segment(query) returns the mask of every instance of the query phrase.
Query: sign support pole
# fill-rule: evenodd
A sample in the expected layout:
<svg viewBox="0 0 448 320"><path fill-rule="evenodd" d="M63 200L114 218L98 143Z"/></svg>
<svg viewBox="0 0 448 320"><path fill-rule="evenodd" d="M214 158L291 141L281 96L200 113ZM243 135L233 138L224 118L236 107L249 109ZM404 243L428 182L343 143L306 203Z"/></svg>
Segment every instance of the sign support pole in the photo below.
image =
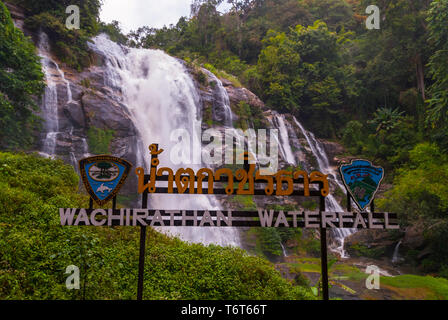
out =
<svg viewBox="0 0 448 320"><path fill-rule="evenodd" d="M140 248L139 257L138 278L137 299L138 300L142 300L143 296L143 286L144 266L145 257L146 231L146 226L142 226L141 228L140 235Z"/></svg>
<svg viewBox="0 0 448 320"><path fill-rule="evenodd" d="M138 275L137 296L137 300L142 300L143 298L143 289L144 271L145 255L146 239L147 229L146 231L146 226L141 226L140 229L140 243L139 258ZM146 209L148 204L148 195L145 191L142 195L142 209Z"/></svg>
<svg viewBox="0 0 448 320"><path fill-rule="evenodd" d="M139 260L138 273L137 296L137 300L143 300L144 271L146 242L147 231L146 226L140 226L140 241ZM148 209L148 193L146 190L142 195L142 209ZM151 164L152 166L153 160L157 158L157 154L151 156ZM145 185L148 182L146 177L144 180ZM158 149L158 144L157 147Z"/></svg>
<svg viewBox="0 0 448 320"><path fill-rule="evenodd" d="M320 228L321 250L321 272L322 286L322 290L323 300L328 301L329 299L328 271L327 250L327 229L322 227L322 222ZM321 222L322 220L322 214L325 210L325 197L320 196L320 202Z"/></svg>

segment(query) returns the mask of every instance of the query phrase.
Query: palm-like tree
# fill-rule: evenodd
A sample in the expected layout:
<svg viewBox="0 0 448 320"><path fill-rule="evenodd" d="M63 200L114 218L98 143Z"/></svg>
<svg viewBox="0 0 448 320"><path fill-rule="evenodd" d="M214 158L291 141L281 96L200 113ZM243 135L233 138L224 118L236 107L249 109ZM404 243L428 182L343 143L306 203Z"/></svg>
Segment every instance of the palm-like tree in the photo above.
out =
<svg viewBox="0 0 448 320"><path fill-rule="evenodd" d="M384 107L376 110L374 114L374 119L368 122L376 125L376 135L382 130L387 132L393 129L403 118L404 112L400 112L398 108L394 109Z"/></svg>

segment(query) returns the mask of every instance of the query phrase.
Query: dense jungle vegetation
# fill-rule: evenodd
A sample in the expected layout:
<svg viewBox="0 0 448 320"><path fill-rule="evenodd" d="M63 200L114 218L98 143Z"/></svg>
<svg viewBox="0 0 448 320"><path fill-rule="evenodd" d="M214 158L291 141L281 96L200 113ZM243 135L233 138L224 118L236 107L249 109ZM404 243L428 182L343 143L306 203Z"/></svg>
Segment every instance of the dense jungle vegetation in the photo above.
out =
<svg viewBox="0 0 448 320"><path fill-rule="evenodd" d="M190 17L182 17L177 24L158 29L143 27L124 36L117 22L106 24L99 20L101 2L97 0L11 0L26 12L25 26L31 30L45 29L51 39L53 53L69 67L81 71L93 62L87 44L88 38L105 31L115 41L135 47L159 48L192 64L201 65L222 76L227 75L256 93L270 108L295 115L319 137L338 141L346 147L348 155L363 157L385 166L390 187L379 204L380 209L399 212L403 226L421 224L433 251L423 262L426 272L448 277L448 250L446 245L448 230L448 30L448 0L376 0L381 12L380 30L368 30L365 26L365 9L371 1L355 0L228 0L232 8L224 14L217 9L223 0L194 0ZM62 289L61 270L48 269L54 256L60 255L67 261L77 256L86 268L94 266L109 274L119 272L124 280L135 275L127 270L133 269L136 237L131 231L105 231L58 229L54 210L60 206L76 206L86 200L76 193L77 182L73 171L59 163L28 156L5 153L0 155L0 224L1 240L0 297L23 297L32 291L38 297L70 296ZM265 297L265 290L277 298L306 297L305 289L285 283L263 260L246 257L238 250L192 246L154 234L160 238L168 255L161 254L161 248L149 246L154 269L161 272L150 276L162 281L147 294L154 298L201 298L205 291L214 293L207 298L242 298ZM8 10L0 0L0 146L2 150L25 151L31 149L39 131L39 119L35 116L36 102L44 88L43 75L33 42L14 26ZM227 285L208 289L208 277L220 276L201 269L196 274L199 287L193 289L180 280L186 270L178 268L181 260L189 261L188 268L194 268L198 256L208 259L202 266L223 264L230 269L221 279L233 279L249 267L258 271L240 287L227 290ZM129 297L134 281L114 283L109 277L95 279L93 272L85 295L94 298ZM65 29L65 7L77 4L82 10L80 31ZM125 251L130 254L112 270L103 261L112 261ZM62 237L71 243L86 243L91 247L69 246L54 240ZM45 177L28 183L20 179L23 170L32 177ZM32 279L45 282L51 290L42 293ZM177 274L162 270L161 263L169 261ZM100 252L91 249L100 242L110 251ZM36 221L23 217L24 212L31 212ZM47 171L53 167L59 173L53 177ZM266 279L267 286L258 287L260 278ZM111 289L94 292L101 282L102 287ZM166 291L166 283L172 285L172 291Z"/></svg>

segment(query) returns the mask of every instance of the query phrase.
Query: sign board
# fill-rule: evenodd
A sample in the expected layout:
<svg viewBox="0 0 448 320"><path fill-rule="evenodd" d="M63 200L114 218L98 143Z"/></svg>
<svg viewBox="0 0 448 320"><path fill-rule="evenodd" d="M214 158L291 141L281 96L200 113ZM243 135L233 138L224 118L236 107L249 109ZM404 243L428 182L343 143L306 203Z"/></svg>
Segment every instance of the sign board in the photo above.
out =
<svg viewBox="0 0 448 320"><path fill-rule="evenodd" d="M373 200L384 176L384 168L373 166L368 160L355 160L350 164L340 166L340 172L347 191L347 212L326 212L325 207L325 199L330 193L328 176L315 170L309 174L302 170L291 171L281 170L272 175L264 175L255 170L255 164L249 164L249 154L244 152L244 168L233 171L228 168L221 168L214 171L208 168L202 168L196 172L190 168L182 168L174 172L171 168L165 167L158 168L159 162L158 156L164 149L158 149L158 144L151 144L149 148L151 158L149 174L145 174L145 169L140 167L135 170L138 180L137 190L142 196L142 208L126 208L116 209L116 196L127 177L132 165L125 160L107 155L96 156L83 159L79 162L81 177L85 187L91 198L89 209L59 209L60 221L62 226L137 226L141 227L137 299L142 300L145 253L146 233L146 226L173 227L177 226L190 227L249 227L316 228L320 229L323 296L328 301L327 237L326 230L333 228L384 229L398 229L397 216L392 213L381 213L373 212ZM320 197L319 211L279 211L260 209L255 211L211 210L189 210L183 207L176 210L166 210L148 209L148 194L200 194L286 196ZM114 199L112 209L93 209L93 200L101 206ZM355 200L360 212L351 212L350 199ZM365 212L370 204L372 212Z"/></svg>
<svg viewBox="0 0 448 320"><path fill-rule="evenodd" d="M180 210L132 209L126 208L118 209L60 209L60 222L64 226L148 226L173 227L177 226L188 227L256 227L273 228L298 228L317 229L321 228L330 229L334 228L377 229L398 229L397 218L396 214L390 213L344 212L290 211L260 210L256 211L208 210Z"/></svg>
<svg viewBox="0 0 448 320"><path fill-rule="evenodd" d="M372 165L370 161L364 160L354 160L348 165L344 165L340 166L340 171L343 182L347 190L360 210L363 211L368 207L373 200L384 177L384 169L381 167L376 167Z"/></svg>

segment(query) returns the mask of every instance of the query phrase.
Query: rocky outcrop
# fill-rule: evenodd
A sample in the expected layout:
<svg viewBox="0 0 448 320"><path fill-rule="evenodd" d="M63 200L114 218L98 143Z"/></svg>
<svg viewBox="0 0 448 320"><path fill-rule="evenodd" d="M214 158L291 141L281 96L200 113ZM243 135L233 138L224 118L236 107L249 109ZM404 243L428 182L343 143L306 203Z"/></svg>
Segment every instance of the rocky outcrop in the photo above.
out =
<svg viewBox="0 0 448 320"><path fill-rule="evenodd" d="M341 159L340 158L342 153L346 152L345 148L340 144L336 142L331 141L321 140L321 141L328 156L328 159L330 163L330 165L335 166L339 166L340 164Z"/></svg>
<svg viewBox="0 0 448 320"><path fill-rule="evenodd" d="M377 259L384 258L392 259L394 250L400 238L400 234L390 232L382 230L369 230L363 229L349 236L345 240L345 249L350 257L358 257L363 256Z"/></svg>
<svg viewBox="0 0 448 320"><path fill-rule="evenodd" d="M238 87L233 85L231 81L222 78L221 81L229 96L230 102L235 105L238 105L242 101L243 101L250 105L261 109L266 110L265 104L253 93L247 89L243 87Z"/></svg>

